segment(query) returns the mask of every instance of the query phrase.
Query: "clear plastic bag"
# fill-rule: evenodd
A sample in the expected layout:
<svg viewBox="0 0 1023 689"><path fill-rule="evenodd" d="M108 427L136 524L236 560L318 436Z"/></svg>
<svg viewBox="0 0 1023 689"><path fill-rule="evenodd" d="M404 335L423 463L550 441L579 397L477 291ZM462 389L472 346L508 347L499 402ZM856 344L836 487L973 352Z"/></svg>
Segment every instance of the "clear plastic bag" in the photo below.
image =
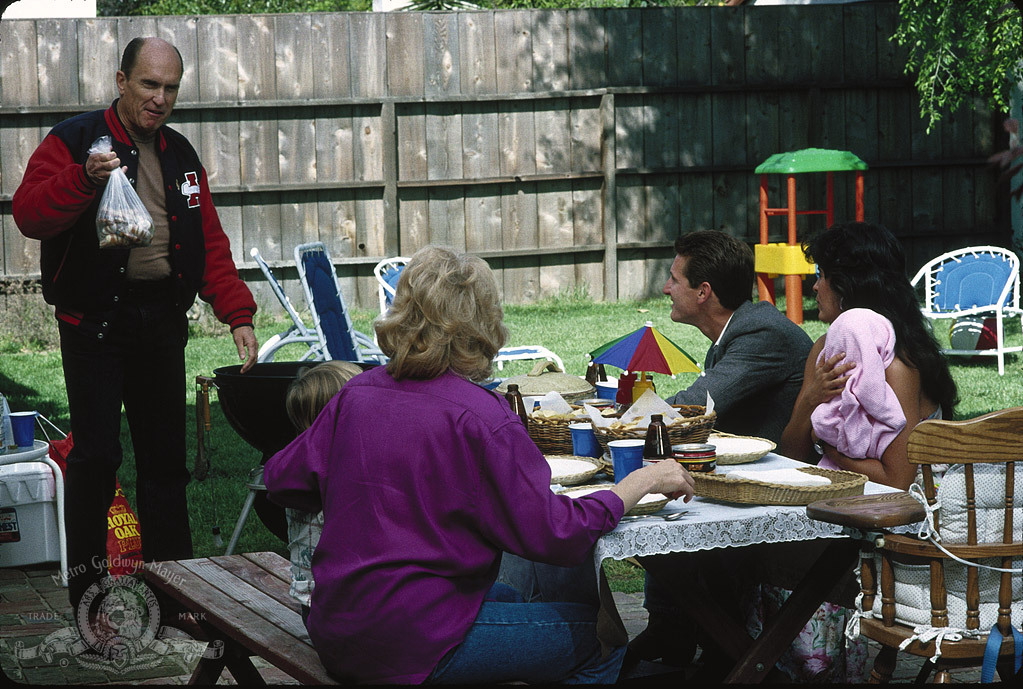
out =
<svg viewBox="0 0 1023 689"><path fill-rule="evenodd" d="M153 228L152 218L121 168L117 167L110 175L98 209L96 220L97 233L100 248L119 247L142 247L149 246L152 240ZM104 136L94 141L88 152L90 154L112 152L112 144L109 136Z"/></svg>

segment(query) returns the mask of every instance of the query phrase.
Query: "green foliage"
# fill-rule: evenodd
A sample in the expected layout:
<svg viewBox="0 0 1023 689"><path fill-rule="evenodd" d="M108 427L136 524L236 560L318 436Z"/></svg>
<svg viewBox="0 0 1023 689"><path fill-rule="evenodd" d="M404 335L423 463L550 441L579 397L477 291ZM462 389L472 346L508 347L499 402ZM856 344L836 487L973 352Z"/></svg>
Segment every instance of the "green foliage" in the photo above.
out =
<svg viewBox="0 0 1023 689"><path fill-rule="evenodd" d="M906 72L916 75L915 84L919 94L921 116L928 120L928 130L947 112L954 111L974 97L983 97L993 106L1004 112L1008 111L1012 86L1023 77L1020 64L1023 57L1023 36L1021 32L1021 2L1007 3L1003 0L972 0L957 2L934 2L930 0L900 0L898 28L894 37L900 45L908 47Z"/></svg>
<svg viewBox="0 0 1023 689"><path fill-rule="evenodd" d="M372 10L372 0L97 0L97 12L99 16L134 16L246 14L358 11ZM411 0L410 9L421 11L445 11L483 9L563 9L603 7L616 8L668 7L699 5L722 5L724 1L706 0L475 0Z"/></svg>
<svg viewBox="0 0 1023 689"><path fill-rule="evenodd" d="M371 9L372 0L97 0L97 15L102 16L135 16L255 14L356 11L367 11Z"/></svg>

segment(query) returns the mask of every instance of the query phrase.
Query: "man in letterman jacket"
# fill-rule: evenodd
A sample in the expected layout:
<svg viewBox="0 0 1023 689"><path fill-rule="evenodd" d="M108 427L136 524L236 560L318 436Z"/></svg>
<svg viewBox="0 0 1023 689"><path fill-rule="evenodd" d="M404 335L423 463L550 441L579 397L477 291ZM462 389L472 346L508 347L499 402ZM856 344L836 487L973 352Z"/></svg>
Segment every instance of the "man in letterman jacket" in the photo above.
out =
<svg viewBox="0 0 1023 689"><path fill-rule="evenodd" d="M127 45L115 78L120 96L109 108L76 116L55 125L31 156L22 182L13 199L13 217L24 236L41 240L41 271L44 298L55 307L74 444L65 475L70 599L75 613L89 588L107 575L107 515L114 493L116 473L123 457L119 438L123 403L135 453L143 559L149 561L191 558L192 548L185 490L190 477L185 462L185 379L184 350L188 332L185 314L197 295L212 306L217 318L229 326L245 372L256 362L258 344L251 323L257 306L233 263L229 243L213 204L204 168L192 146L182 135L164 125L173 109L184 68L181 55L173 45L159 38L136 38ZM111 173L121 166L153 218L153 240L149 247L98 247L96 213ZM113 152L88 154L93 142L104 135L112 138ZM88 596L89 619L102 596Z"/></svg>

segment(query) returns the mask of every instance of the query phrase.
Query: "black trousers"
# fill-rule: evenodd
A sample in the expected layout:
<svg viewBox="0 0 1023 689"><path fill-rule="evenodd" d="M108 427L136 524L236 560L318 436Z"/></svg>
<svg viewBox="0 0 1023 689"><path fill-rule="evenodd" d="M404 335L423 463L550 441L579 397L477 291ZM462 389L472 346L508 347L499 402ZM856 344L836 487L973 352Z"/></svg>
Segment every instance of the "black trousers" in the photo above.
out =
<svg viewBox="0 0 1023 689"><path fill-rule="evenodd" d="M185 488L190 478L186 465L185 435L186 429L184 348L187 341L187 323L184 313L175 305L170 283L141 284L124 296L104 338L89 337L63 321L59 323L61 351L74 442L65 476L65 519L68 547L69 595L74 612L88 588L107 575L107 514L115 489L115 479L122 460L121 431L122 403L127 418L136 464L136 507L141 527L143 558L147 561L191 558L192 546Z"/></svg>

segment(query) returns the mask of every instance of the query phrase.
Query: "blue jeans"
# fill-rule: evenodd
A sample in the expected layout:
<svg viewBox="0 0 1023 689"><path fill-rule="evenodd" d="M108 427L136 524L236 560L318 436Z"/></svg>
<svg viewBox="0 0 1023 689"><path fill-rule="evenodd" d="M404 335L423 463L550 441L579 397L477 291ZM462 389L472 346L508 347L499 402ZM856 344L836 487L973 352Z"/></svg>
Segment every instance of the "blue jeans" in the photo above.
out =
<svg viewBox="0 0 1023 689"><path fill-rule="evenodd" d="M548 603L506 602L521 599L499 583L489 595L464 641L445 656L427 679L426 683L463 684L484 684L507 681L520 681L530 683L558 682L571 684L594 683L609 684L617 681L626 647L615 648L604 658L596 634L597 608L585 604L560 602Z"/></svg>

